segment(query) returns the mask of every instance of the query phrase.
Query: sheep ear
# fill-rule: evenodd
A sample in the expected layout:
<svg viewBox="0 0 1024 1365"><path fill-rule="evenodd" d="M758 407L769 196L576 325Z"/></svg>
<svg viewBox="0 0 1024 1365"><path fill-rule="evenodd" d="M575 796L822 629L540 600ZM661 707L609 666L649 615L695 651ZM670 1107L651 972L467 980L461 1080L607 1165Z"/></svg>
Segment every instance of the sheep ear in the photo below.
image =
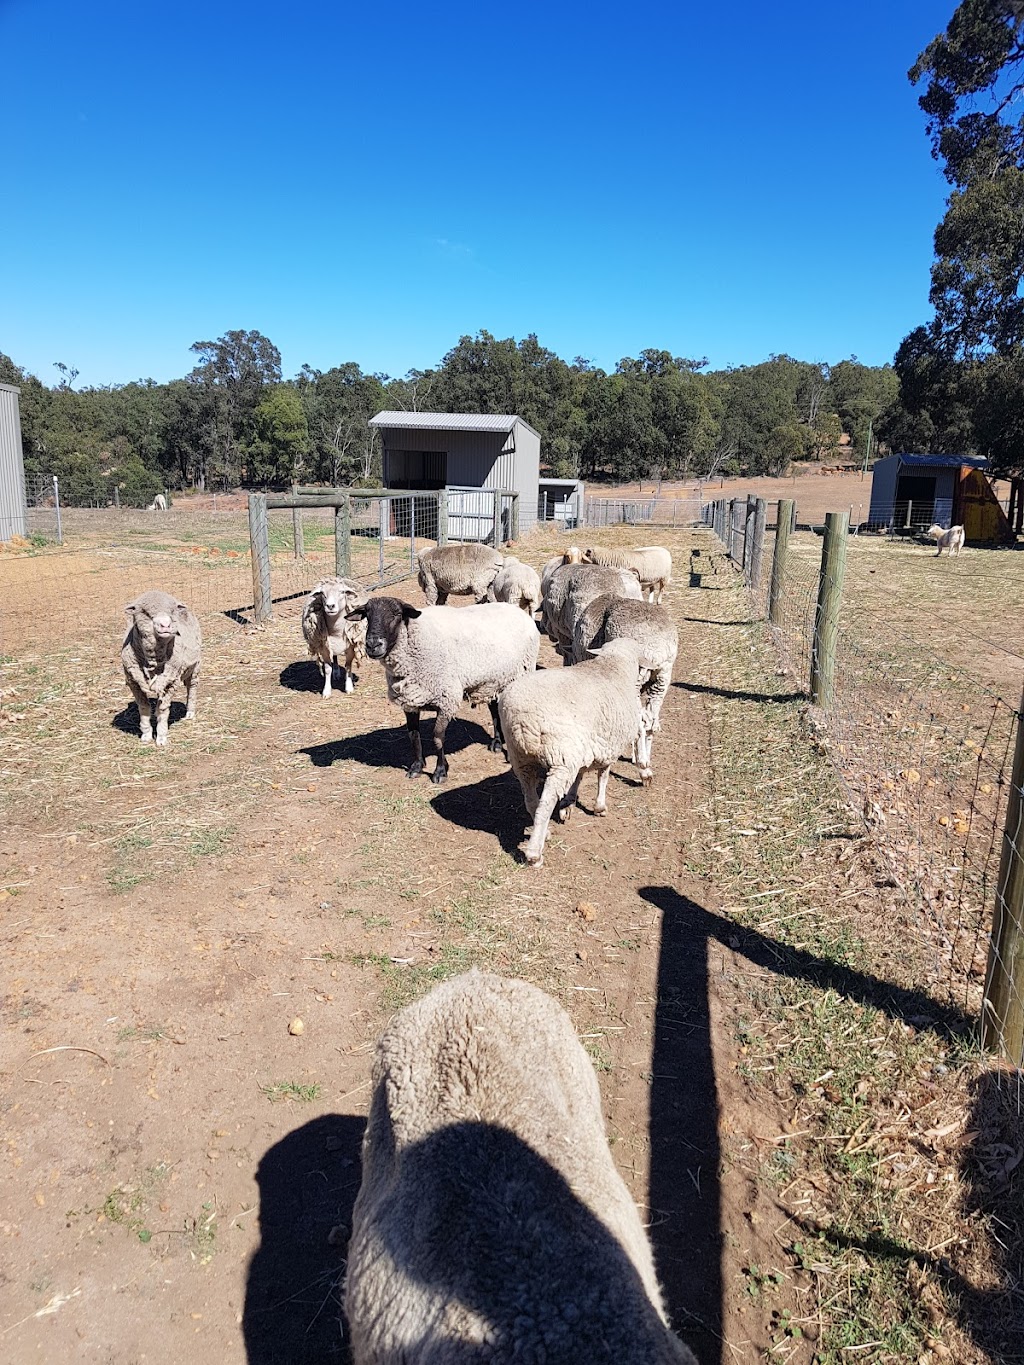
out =
<svg viewBox="0 0 1024 1365"><path fill-rule="evenodd" d="M420 610L408 604L403 604L402 609L402 617L406 621L418 618L422 614Z"/></svg>
<svg viewBox="0 0 1024 1365"><path fill-rule="evenodd" d="M346 613L346 620L354 622L367 617L367 610L365 604Z"/></svg>
<svg viewBox="0 0 1024 1365"><path fill-rule="evenodd" d="M134 616L138 605L136 600L125 605L124 610L126 614Z"/></svg>

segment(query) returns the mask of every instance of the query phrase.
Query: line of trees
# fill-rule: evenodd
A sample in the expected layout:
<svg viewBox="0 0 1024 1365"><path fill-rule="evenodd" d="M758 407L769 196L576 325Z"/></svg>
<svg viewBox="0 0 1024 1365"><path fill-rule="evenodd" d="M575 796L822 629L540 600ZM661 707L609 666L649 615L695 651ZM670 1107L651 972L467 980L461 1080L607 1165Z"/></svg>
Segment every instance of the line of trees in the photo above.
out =
<svg viewBox="0 0 1024 1365"><path fill-rule="evenodd" d="M282 378L280 352L258 331L239 331L193 345L196 364L185 377L161 385L149 379L121 385L75 388L77 371L59 362L57 382L47 385L0 353L0 381L19 385L26 468L30 481L57 475L69 503L105 503L117 495L125 505L144 505L162 488L217 489L302 482L373 483L380 479L378 439L367 420L382 409L519 414L541 432L543 458L555 474L617 481L783 472L794 459L828 459L838 453L843 432L860 456L869 430L897 400L898 382L892 367L868 367L852 358L831 366L776 355L761 364L709 373L705 359L687 359L653 348L623 359L610 374L580 356L568 364L531 335L519 341L481 334L462 337L435 369L411 372L402 378L366 373L353 361L320 372L305 364L293 379Z"/></svg>

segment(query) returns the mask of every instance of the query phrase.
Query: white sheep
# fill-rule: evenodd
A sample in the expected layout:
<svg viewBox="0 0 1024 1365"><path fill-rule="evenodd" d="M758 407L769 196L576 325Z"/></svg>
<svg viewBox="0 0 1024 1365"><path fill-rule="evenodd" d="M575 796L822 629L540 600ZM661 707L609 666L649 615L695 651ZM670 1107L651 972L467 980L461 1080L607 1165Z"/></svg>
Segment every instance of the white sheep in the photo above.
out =
<svg viewBox="0 0 1024 1365"><path fill-rule="evenodd" d="M419 568L418 581L425 595L427 605L444 605L449 595L473 595L479 604L487 600L493 601L492 583L502 564L503 556L499 550L480 543L455 543L423 549L418 556Z"/></svg>
<svg viewBox="0 0 1024 1365"><path fill-rule="evenodd" d="M660 603L665 589L671 581L672 561L670 552L663 547L653 546L633 550L616 548L590 547L584 551L583 558L585 562L634 569L639 573L642 587L649 595L648 600Z"/></svg>
<svg viewBox="0 0 1024 1365"><path fill-rule="evenodd" d="M506 556L502 566L495 577L492 588L495 601L510 603L517 606L531 616L539 609L541 601L541 580L535 569L514 556Z"/></svg>
<svg viewBox="0 0 1024 1365"><path fill-rule="evenodd" d="M598 1080L563 1008L527 982L472 971L441 984L395 1016L378 1042L373 1069L373 1093L362 1153L362 1179L354 1208L344 1295L354 1365L467 1365L471 1360L503 1365L536 1362L566 1365L697 1365L692 1354L668 1328L649 1241L608 1146Z"/></svg>
<svg viewBox="0 0 1024 1365"><path fill-rule="evenodd" d="M965 542L965 528L961 525L955 525L946 530L937 524L933 524L926 533L928 537L936 541L938 546L936 556L941 556L943 549L947 549L949 557L958 556Z"/></svg>
<svg viewBox="0 0 1024 1365"><path fill-rule="evenodd" d="M161 493L157 493L152 503L148 505L146 510L151 511L157 510L162 511L167 511L167 504L165 496Z"/></svg>
<svg viewBox="0 0 1024 1365"><path fill-rule="evenodd" d="M319 582L306 599L301 620L301 628L311 656L317 660L323 676L322 696L329 699L332 689L332 676L335 665L341 668L343 692L350 693L354 690L353 669L360 667L364 657L365 621L348 619L348 613L367 601L367 594L359 584L350 579L331 577Z"/></svg>
<svg viewBox="0 0 1024 1365"><path fill-rule="evenodd" d="M201 662L201 633L199 622L184 603L161 590L149 590L125 606L131 621L120 655L127 684L138 706L142 744L148 743L155 735L156 746L166 746L171 701L170 694L175 683L180 681L186 689L186 720L194 719Z"/></svg>
<svg viewBox="0 0 1024 1365"><path fill-rule="evenodd" d="M643 717L643 725L637 747L636 760L645 783L650 783L653 735L660 730L660 713L671 682L673 666L678 652L678 631L666 608L651 602L636 601L617 596L604 595L594 599L576 621L573 644L573 660L579 662L610 640L620 638L632 639L639 646L642 667L646 675L640 694Z"/></svg>
<svg viewBox="0 0 1024 1365"><path fill-rule="evenodd" d="M568 547L562 554L551 557L544 565L541 571L541 592L543 597L547 590L548 584L552 575L557 569L569 564L579 564L582 560L582 552L576 545Z"/></svg>
<svg viewBox="0 0 1024 1365"><path fill-rule="evenodd" d="M591 600L600 595L610 593L639 600L641 596L639 576L636 571L605 567L582 563L565 564L551 574L542 601L542 621L544 629L565 661L570 662L575 620Z"/></svg>
<svg viewBox="0 0 1024 1365"><path fill-rule="evenodd" d="M538 867L543 864L543 850L552 813L561 820L568 819L577 798L582 775L594 767L598 772L598 789L595 814L603 816L607 813L606 794L611 765L637 742L643 722L639 693L641 657L636 643L626 638L608 642L591 658L568 670L542 670L511 684L498 699L498 710L505 744L534 826L525 853L526 861Z"/></svg>
<svg viewBox="0 0 1024 1365"><path fill-rule="evenodd" d="M462 608L430 607L420 610L393 597L375 597L349 615L349 620L366 620L366 654L384 665L389 699L405 711L413 758L406 775L416 778L425 770L418 722L423 709L437 710L432 740L437 762L429 780L436 785L446 781L449 766L444 752L445 730L463 702L488 703L494 725L494 738L488 747L496 753L502 749L502 734L496 700L510 682L535 670L540 638L533 620L512 604L486 603Z"/></svg>

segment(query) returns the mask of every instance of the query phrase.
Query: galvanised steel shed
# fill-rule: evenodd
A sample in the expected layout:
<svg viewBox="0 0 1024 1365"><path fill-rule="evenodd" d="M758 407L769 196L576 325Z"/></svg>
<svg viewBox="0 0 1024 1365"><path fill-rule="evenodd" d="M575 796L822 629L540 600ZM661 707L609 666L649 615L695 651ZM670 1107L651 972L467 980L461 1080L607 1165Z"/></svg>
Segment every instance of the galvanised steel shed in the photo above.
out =
<svg viewBox="0 0 1024 1365"><path fill-rule="evenodd" d="M449 490L449 537L454 540L490 540L494 537L493 496L484 490L505 489L519 493L519 535L536 525L541 441L540 434L518 415L382 411L370 420L370 425L380 431L383 444L383 487L398 490ZM498 538L508 537L507 521Z"/></svg>
<svg viewBox="0 0 1024 1365"><path fill-rule="evenodd" d="M872 468L871 498L868 525L874 528L888 527L898 530L921 530L936 522L944 527L963 523L961 486L971 471L983 471L989 463L985 458L940 454L893 454L877 461Z"/></svg>
<svg viewBox="0 0 1024 1365"><path fill-rule="evenodd" d="M23 451L18 398L21 390L15 386L0 384L0 541L6 541L15 536L24 536L26 532L26 494Z"/></svg>

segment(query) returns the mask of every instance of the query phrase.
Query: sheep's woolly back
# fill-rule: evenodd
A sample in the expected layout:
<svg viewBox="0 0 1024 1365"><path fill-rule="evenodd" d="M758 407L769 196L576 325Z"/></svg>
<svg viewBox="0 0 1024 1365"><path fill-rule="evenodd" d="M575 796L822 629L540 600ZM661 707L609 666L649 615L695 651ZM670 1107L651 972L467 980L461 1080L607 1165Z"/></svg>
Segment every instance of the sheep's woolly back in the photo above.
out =
<svg viewBox="0 0 1024 1365"><path fill-rule="evenodd" d="M592 563L634 569L638 572L644 588L659 582L666 585L671 581L672 561L670 552L663 547L653 546L630 550L618 548L590 547L584 553L584 558Z"/></svg>
<svg viewBox="0 0 1024 1365"><path fill-rule="evenodd" d="M650 602L632 600L617 596L604 595L594 599L576 621L573 644L574 658L578 661L587 657L588 650L599 648L610 640L620 638L632 639L638 646L643 667L660 671L666 670L669 677L678 651L678 631L667 609Z"/></svg>
<svg viewBox="0 0 1024 1365"><path fill-rule="evenodd" d="M604 593L614 593L639 599L641 595L639 577L636 571L582 563L561 565L550 576L542 600L544 628L555 644L567 648L571 646L573 631L573 617L593 598Z"/></svg>
<svg viewBox="0 0 1024 1365"><path fill-rule="evenodd" d="M563 1009L534 986L473 971L443 984L396 1016L378 1043L373 1073L374 1091L363 1150L363 1179L354 1210L345 1295L355 1365L465 1365L470 1360L608 1365L695 1365L692 1355L666 1328L650 1248L634 1205L609 1153L596 1077Z"/></svg>
<svg viewBox="0 0 1024 1365"><path fill-rule="evenodd" d="M517 607L502 603L484 603L461 608L425 607L417 617L401 625L399 640L384 660L390 700L410 711L438 707L451 716L465 699L475 704L492 701L510 682L535 669L540 641L534 622Z"/></svg>
<svg viewBox="0 0 1024 1365"><path fill-rule="evenodd" d="M457 543L429 548L418 553L419 583L431 605L435 602L438 594L449 595L471 594L480 599L486 594L502 564L503 558L501 552L492 547L477 543Z"/></svg>
<svg viewBox="0 0 1024 1365"><path fill-rule="evenodd" d="M493 593L496 600L518 606L532 615L539 608L541 600L541 585L540 578L535 569L512 556L506 556L502 566L493 582Z"/></svg>

